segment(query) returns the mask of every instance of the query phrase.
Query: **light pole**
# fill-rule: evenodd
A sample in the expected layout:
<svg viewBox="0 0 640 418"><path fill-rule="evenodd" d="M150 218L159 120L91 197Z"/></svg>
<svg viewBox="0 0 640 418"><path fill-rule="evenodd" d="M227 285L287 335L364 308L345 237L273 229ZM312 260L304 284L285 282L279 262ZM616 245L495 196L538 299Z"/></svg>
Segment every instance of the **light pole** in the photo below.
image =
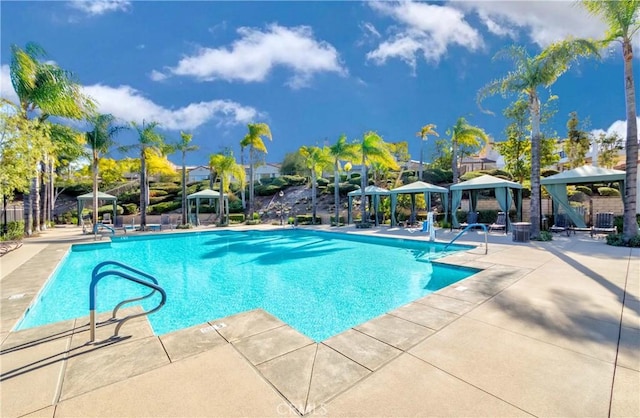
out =
<svg viewBox="0 0 640 418"><path fill-rule="evenodd" d="M284 193L281 189L279 192L280 204L280 225L283 226L284 224L284 205L283 201Z"/></svg>

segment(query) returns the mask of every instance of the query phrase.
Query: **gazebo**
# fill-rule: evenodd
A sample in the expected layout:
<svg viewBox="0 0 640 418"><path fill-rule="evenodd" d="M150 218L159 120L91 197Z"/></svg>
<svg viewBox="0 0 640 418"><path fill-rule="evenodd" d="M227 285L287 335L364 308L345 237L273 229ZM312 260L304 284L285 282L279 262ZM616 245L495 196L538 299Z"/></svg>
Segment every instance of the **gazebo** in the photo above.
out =
<svg viewBox="0 0 640 418"><path fill-rule="evenodd" d="M210 200L217 199L219 205L220 193L210 189L204 189L200 191L187 196L187 208L188 220L190 220L191 206L190 202L195 200L196 205L195 210L196 219L198 219L199 211L200 200ZM228 220L229 215L228 194L223 194L225 205L225 215Z"/></svg>
<svg viewBox="0 0 640 418"><path fill-rule="evenodd" d="M424 193L427 209L428 211L431 207L431 193L439 193L442 195L442 199L445 215L445 221L448 210L448 201L447 196L449 192L446 188L419 181L418 181L396 188L390 191L391 197L391 227L396 226L397 222L395 215L398 194L410 194L411 198L412 212L412 217L415 218L415 194Z"/></svg>
<svg viewBox="0 0 640 418"><path fill-rule="evenodd" d="M475 211L477 203L477 194L479 190L495 189L495 193L500 209L507 214L512 202L512 197L509 192L514 190L517 192L516 203L517 218L522 220L522 185L518 183L488 175L483 175L467 181L450 186L450 190L452 194L452 203L451 207L452 217L452 224L455 228L459 226L456 214L456 210L461 203L463 190L469 191L471 211ZM506 215L506 230L509 231L509 217Z"/></svg>
<svg viewBox="0 0 640 418"><path fill-rule="evenodd" d="M367 196L372 197L375 216L375 226L379 226L379 221L377 216L380 203L380 196L388 196L390 193L390 191L386 189L371 185L365 188L365 200ZM354 190L348 193L348 213L347 224L350 224L352 220L352 201L353 197L362 196L362 192L360 188L359 190ZM361 202L361 204L365 204L365 202Z"/></svg>
<svg viewBox="0 0 640 418"><path fill-rule="evenodd" d="M578 228L586 228L584 218L576 211L571 207L568 199L567 188L567 184L593 183L606 182L618 182L620 185L621 195L624 202L624 186L626 174L624 171L586 165L584 166L569 170L541 179L541 183L550 194L555 205L563 208L567 215Z"/></svg>
<svg viewBox="0 0 640 418"><path fill-rule="evenodd" d="M84 194L77 197L78 225L82 225L82 211L85 205L85 202L89 202L92 204L94 196L92 192L90 193ZM98 191L97 196L99 201L111 201L113 205L113 222L115 223L117 212L117 197Z"/></svg>

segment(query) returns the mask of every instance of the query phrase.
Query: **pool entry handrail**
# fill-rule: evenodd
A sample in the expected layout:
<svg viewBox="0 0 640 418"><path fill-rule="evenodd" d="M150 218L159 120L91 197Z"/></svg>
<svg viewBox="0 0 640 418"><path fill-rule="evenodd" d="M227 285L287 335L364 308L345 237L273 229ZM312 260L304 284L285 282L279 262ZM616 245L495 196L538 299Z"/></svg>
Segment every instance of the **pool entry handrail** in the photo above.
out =
<svg viewBox="0 0 640 418"><path fill-rule="evenodd" d="M97 285L102 278L109 276L116 276L134 282L152 289L150 293L140 297L125 300L117 304L113 310L112 315L112 320L116 318L117 311L125 304L145 299L159 292L161 296L161 301L155 308L141 313L133 314L127 316L121 319L115 329L113 337L117 337L121 326L127 321L134 318L148 315L160 309L166 303L166 292L159 284L156 278L146 273L116 261L109 260L100 263L92 270L92 278L90 286L90 298L89 302L90 318L90 342L95 341L96 321L96 315L95 311L96 307ZM114 266L126 270L110 270L100 271L106 266ZM142 277L137 277L129 273L131 273Z"/></svg>
<svg viewBox="0 0 640 418"><path fill-rule="evenodd" d="M467 226L461 231L447 244L445 246L442 251L444 251L454 242L465 233L471 229L475 227L480 227L484 230L485 240L485 256L488 252L488 230L486 225L485 224L477 223L472 223Z"/></svg>

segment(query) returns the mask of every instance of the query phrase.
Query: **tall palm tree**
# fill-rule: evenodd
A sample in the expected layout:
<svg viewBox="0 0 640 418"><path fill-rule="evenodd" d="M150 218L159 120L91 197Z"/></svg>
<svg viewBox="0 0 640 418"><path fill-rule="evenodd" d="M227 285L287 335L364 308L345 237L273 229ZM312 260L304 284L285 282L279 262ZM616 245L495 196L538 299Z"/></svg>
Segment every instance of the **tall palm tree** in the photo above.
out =
<svg viewBox="0 0 640 418"><path fill-rule="evenodd" d="M181 140L177 143L173 145L174 149L181 152L182 174L181 178L182 196L181 203L182 225L187 225L187 202L186 169L186 153L197 150L199 147L195 145L190 145L193 135L188 133L180 132Z"/></svg>
<svg viewBox="0 0 640 418"><path fill-rule="evenodd" d="M248 129L249 131L240 144L242 149L249 147L249 162L250 166L249 175L249 187L250 191L249 200L249 213L252 217L254 209L254 166L257 152L268 153L262 137L272 140L270 128L266 123L248 123Z"/></svg>
<svg viewBox="0 0 640 418"><path fill-rule="evenodd" d="M311 174L312 196L312 224L315 224L317 208L317 176L322 174L323 170L332 166L333 160L331 156L329 148L326 147L322 148L315 146L302 146L299 150L300 154L305 158L305 163Z"/></svg>
<svg viewBox="0 0 640 418"><path fill-rule="evenodd" d="M141 126L134 122L131 122L131 126L135 129L138 135L138 143L120 148L121 151L126 152L131 150L135 150L139 152L140 160L140 207L141 217L140 226L143 231L146 227L146 215L148 203L148 180L147 159L151 153L161 153L165 146L163 136L155 130L160 124L154 121L147 123L143 122Z"/></svg>
<svg viewBox="0 0 640 418"><path fill-rule="evenodd" d="M358 144L358 148L361 159L362 168L361 187L361 207L362 223L366 223L366 197L365 190L368 183L367 174L367 165L374 161L382 163L391 169L397 170L399 167L383 138L373 131L369 131L364 134L362 141Z"/></svg>
<svg viewBox="0 0 640 418"><path fill-rule="evenodd" d="M427 139L427 135L433 135L437 137L439 136L435 130L437 125L433 124L427 124L421 128L419 132L416 133L416 136L420 137L421 141L420 153L419 176L419 180L423 182L423 171L424 149L424 145Z"/></svg>
<svg viewBox="0 0 640 418"><path fill-rule="evenodd" d="M98 187L99 161L101 157L109 152L110 148L115 145L115 137L117 133L126 128L122 126L114 125L115 117L110 114L100 114L87 118L92 128L90 132L86 132L85 137L86 142L91 150L93 188L93 200L92 204L93 212L93 225L96 225L98 221Z"/></svg>
<svg viewBox="0 0 640 418"><path fill-rule="evenodd" d="M27 121L33 113L42 123L50 116L58 116L73 119L81 119L93 110L94 104L91 99L82 94L80 86L70 72L63 70L55 64L43 61L46 57L46 53L43 48L34 43L28 43L24 49L15 45L11 46L10 78L14 89L19 99L19 105L22 117ZM32 186L29 196L25 196L25 235L32 235L35 220L35 230L40 230L40 202L39 193L40 185L39 172L32 179ZM44 159L49 150L42 149L41 158Z"/></svg>
<svg viewBox="0 0 640 418"><path fill-rule="evenodd" d="M357 145L348 143L347 140L346 135L342 134L334 145L329 148L330 157L333 157L334 179L334 191L335 219L336 226L339 226L340 200L339 180L341 168L341 161L356 159L358 156Z"/></svg>
<svg viewBox="0 0 640 418"><path fill-rule="evenodd" d="M582 3L589 12L601 18L609 26L602 43L607 46L614 41L620 42L622 47L622 54L624 62L624 73L627 128L626 137L626 162L625 193L623 223L623 235L626 242L638 233L636 217L637 203L637 173L638 151L637 119L633 69L633 61L632 38L640 28L640 1L636 0L612 1L589 1L583 0Z"/></svg>
<svg viewBox="0 0 640 418"><path fill-rule="evenodd" d="M541 138L540 127L540 107L539 88L549 88L563 74L569 69L571 64L580 57L587 56L598 56L598 50L595 44L583 39L570 39L552 44L536 56L531 57L523 46L514 46L499 51L494 58L507 58L513 61L514 69L504 76L489 83L479 90L477 97L478 105L487 97L498 94L504 95L514 94L518 95L523 93L528 97L531 121L531 194L530 204L531 238L537 238L540 233L540 198L541 194L540 177Z"/></svg>
<svg viewBox="0 0 640 418"><path fill-rule="evenodd" d="M481 145L480 141L484 141L485 143L489 140L488 136L483 129L469 124L464 117L459 117L454 126L447 131L447 135L451 136L452 150L452 161L453 183L458 183L458 168L459 164L458 159L458 150L460 146L474 148L480 147Z"/></svg>
<svg viewBox="0 0 640 418"><path fill-rule="evenodd" d="M229 189L228 182L229 184L232 176L242 183L245 177L245 171L243 166L237 163L232 153L230 151L229 154L214 154L210 156L210 165L216 172L220 180L219 216L219 225L228 225L229 220L224 217L225 212L224 199L224 192Z"/></svg>

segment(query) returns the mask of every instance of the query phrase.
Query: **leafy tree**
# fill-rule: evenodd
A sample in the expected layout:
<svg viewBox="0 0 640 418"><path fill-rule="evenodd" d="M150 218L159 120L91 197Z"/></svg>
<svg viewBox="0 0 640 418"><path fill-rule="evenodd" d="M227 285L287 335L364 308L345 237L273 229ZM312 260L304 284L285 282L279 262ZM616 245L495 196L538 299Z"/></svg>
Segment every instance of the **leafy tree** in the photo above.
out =
<svg viewBox="0 0 640 418"><path fill-rule="evenodd" d="M272 140L272 135L269 126L265 123L248 123L248 132L247 134L240 143L242 149L249 147L249 166L250 164L249 175L250 178L249 183L249 214L253 217L254 207L254 168L257 158L257 153L268 153L262 137Z"/></svg>
<svg viewBox="0 0 640 418"><path fill-rule="evenodd" d="M574 168L582 166L586 163L585 158L591 144L589 134L584 130L579 127L579 121L577 113L576 111L570 113L570 117L567 123L567 130L568 128L567 138L563 145L563 148L567 156L569 162L570 168Z"/></svg>
<svg viewBox="0 0 640 418"><path fill-rule="evenodd" d="M187 197L186 178L187 180L186 171L186 153L197 150L198 146L194 145L190 145L193 135L185 132L180 132L181 139L178 143L174 144L174 148L181 153L181 161L182 165L181 178L182 196L181 203L182 225L187 225Z"/></svg>
<svg viewBox="0 0 640 418"><path fill-rule="evenodd" d="M2 111L0 115L0 168L0 188L2 195L12 199L14 192L28 192L32 178L37 174L36 166L40 156L40 146L39 142L45 135L41 132L49 128L37 120L28 120L24 118L17 112Z"/></svg>
<svg viewBox="0 0 640 418"><path fill-rule="evenodd" d="M148 158L153 154L160 154L164 145L164 139L162 135L156 131L160 123L154 121L147 123L143 121L142 126L132 121L131 125L136 131L138 136L137 143L132 145L121 147L120 150L124 152L134 150L139 153L140 163L140 196L141 226L142 230L146 229L146 218L148 203L148 175L149 171L147 167Z"/></svg>
<svg viewBox="0 0 640 418"><path fill-rule="evenodd" d="M232 176L244 183L245 172L244 167L237 163L232 153L230 152L227 154L214 154L210 156L209 164L216 172L220 180L219 216L219 225L228 225L229 220L225 218L224 193L229 190L229 186Z"/></svg>
<svg viewBox="0 0 640 418"><path fill-rule="evenodd" d="M336 226L339 226L340 196L339 184L340 176L340 171L342 170L341 161L349 161L358 158L357 146L347 142L346 135L342 134L334 145L329 148L329 155L333 158L334 178L334 192L335 218Z"/></svg>
<svg viewBox="0 0 640 418"><path fill-rule="evenodd" d="M450 135L452 146L452 162L453 182L458 183L458 168L459 164L458 159L458 149L461 147L465 147L471 149L477 149L481 147L481 141L488 142L489 139L486 133L480 128L469 124L464 117L459 117L454 126L447 131L447 135Z"/></svg>
<svg viewBox="0 0 640 418"><path fill-rule="evenodd" d="M594 146L598 148L597 157L597 162L600 167L613 168L617 162L617 159L619 151L624 149L622 138L615 132L611 133L612 134L600 133L599 135L595 140Z"/></svg>
<svg viewBox="0 0 640 418"><path fill-rule="evenodd" d="M479 90L477 97L478 104L488 97L496 94L507 95L524 93L528 99L531 122L531 192L530 217L532 225L531 234L532 238L537 239L540 234L540 166L541 162L540 151L541 138L540 123L540 99L539 88L548 88L563 74L569 69L571 64L578 58L583 56L598 55L598 48L592 42L581 39L571 39L552 44L538 55L531 57L524 47L515 46L499 51L493 59L507 58L513 60L514 68L504 76L489 83Z"/></svg>
<svg viewBox="0 0 640 418"><path fill-rule="evenodd" d="M63 70L55 64L44 60L46 56L45 50L35 43L28 43L24 49L15 45L11 46L10 78L14 89L19 99L20 115L26 120L35 115L40 122L44 122L50 116L57 116L73 119L81 119L93 110L94 104L91 100L81 92L81 88L70 72ZM40 231L40 178L38 170L33 176L29 196L25 195L25 235L31 235L34 227ZM35 144L42 160L51 150L50 139L44 135L39 144ZM28 129L26 124L20 127Z"/></svg>
<svg viewBox="0 0 640 418"><path fill-rule="evenodd" d="M410 156L408 149L409 146L407 141L399 141L401 142L389 143L387 144L391 153L398 164L400 168L400 172L398 174L395 179L394 188L401 186L402 178L404 172L407 168L411 157Z"/></svg>
<svg viewBox="0 0 640 418"><path fill-rule="evenodd" d="M416 136L420 137L421 142L420 153L419 176L420 181L424 180L423 179L423 172L424 150L424 145L427 139L428 135L433 135L437 137L439 136L435 130L437 125L433 124L427 124L422 127L419 132L416 133Z"/></svg>
<svg viewBox="0 0 640 418"><path fill-rule="evenodd" d="M603 1L583 0L582 3L587 10L607 24L608 29L602 42L603 45L608 45L615 41L621 42L624 65L625 101L627 114L626 151L626 167L623 224L623 235L626 243L639 233L636 217L637 193L636 185L637 181L638 149L637 120L633 67L633 58L632 39L640 28L640 1L636 0L612 1Z"/></svg>
<svg viewBox="0 0 640 418"><path fill-rule="evenodd" d="M98 221L98 186L99 164L101 157L109 152L110 148L115 145L115 135L126 127L115 125L115 116L108 114L100 114L87 118L92 128L90 131L85 134L86 143L91 148L91 158L93 190L93 200L92 204L93 212L93 224L96 225Z"/></svg>
<svg viewBox="0 0 640 418"><path fill-rule="evenodd" d="M322 174L323 170L329 168L333 167L334 160L332 157L330 149L326 147L322 148L315 146L302 146L299 150L300 154L305 158L306 166L309 170L311 175L312 197L312 224L315 224L317 204L317 176Z"/></svg>
<svg viewBox="0 0 640 418"><path fill-rule="evenodd" d="M452 166L452 149L450 139L443 138L435 141L435 152L432 156L432 162L431 167L446 170L450 169Z"/></svg>
<svg viewBox="0 0 640 418"><path fill-rule="evenodd" d="M280 173L283 175L297 175L301 173L306 170L305 162L305 158L301 156L298 150L297 151L285 154L284 160L281 165Z"/></svg>
<svg viewBox="0 0 640 418"><path fill-rule="evenodd" d="M390 168L395 170L399 169L398 165L383 138L373 131L369 131L364 134L362 140L358 143L359 153L361 160L362 171L361 182L361 204L362 222L365 223L366 217L366 197L365 190L368 183L367 176L367 166L374 162L379 162Z"/></svg>

